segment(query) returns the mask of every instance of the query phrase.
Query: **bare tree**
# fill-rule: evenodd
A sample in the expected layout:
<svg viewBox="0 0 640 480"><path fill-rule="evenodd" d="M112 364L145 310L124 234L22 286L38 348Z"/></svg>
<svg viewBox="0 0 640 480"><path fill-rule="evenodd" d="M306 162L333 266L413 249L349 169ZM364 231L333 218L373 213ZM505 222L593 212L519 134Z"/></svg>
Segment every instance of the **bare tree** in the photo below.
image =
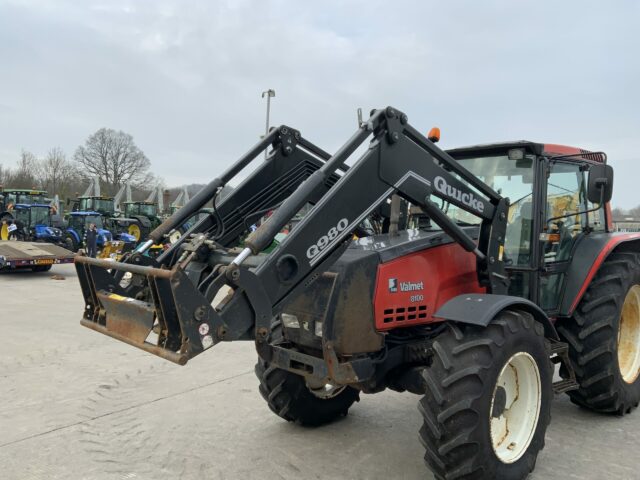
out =
<svg viewBox="0 0 640 480"><path fill-rule="evenodd" d="M99 176L102 181L115 190L125 182L139 183L145 180L150 166L150 161L145 155L135 144L132 136L124 132L105 128L102 128L89 137L83 146L78 147L74 155L74 159L82 169L81 174L88 177Z"/></svg>
<svg viewBox="0 0 640 480"><path fill-rule="evenodd" d="M64 151L59 147L54 147L48 151L47 156L42 160L40 170L42 175L41 180L46 189L52 193L61 193L69 183L74 183L75 177L74 167L66 159Z"/></svg>
<svg viewBox="0 0 640 480"><path fill-rule="evenodd" d="M1 164L0 165L0 186L7 186L11 179L11 173L10 169L6 168Z"/></svg>
<svg viewBox="0 0 640 480"><path fill-rule="evenodd" d="M628 213L624 210L620 208L613 208L612 211L612 216L615 218L619 218L624 216Z"/></svg>
<svg viewBox="0 0 640 480"><path fill-rule="evenodd" d="M40 165L36 156L32 153L23 149L19 158L17 167L12 176L11 181L13 188L32 188L39 185Z"/></svg>

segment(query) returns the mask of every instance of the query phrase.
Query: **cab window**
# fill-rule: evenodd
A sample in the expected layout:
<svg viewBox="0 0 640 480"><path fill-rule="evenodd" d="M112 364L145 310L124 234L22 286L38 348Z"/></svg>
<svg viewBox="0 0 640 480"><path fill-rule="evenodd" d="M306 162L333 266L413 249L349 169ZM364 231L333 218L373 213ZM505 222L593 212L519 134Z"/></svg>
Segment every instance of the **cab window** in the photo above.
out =
<svg viewBox="0 0 640 480"><path fill-rule="evenodd" d="M555 262L568 260L574 240L588 224L587 214L581 213L587 210L586 192L587 182L586 172L582 169L580 164L556 162L550 165L547 187L547 194L545 207L545 223L543 227L545 244L544 256L545 262Z"/></svg>
<svg viewBox="0 0 640 480"><path fill-rule="evenodd" d="M16 221L20 222L24 224L24 226L29 226L29 217L30 217L29 213L30 213L28 208L19 208L17 209L16 209L14 214Z"/></svg>
<svg viewBox="0 0 640 480"><path fill-rule="evenodd" d="M547 181L547 194L543 205L544 217L543 230L541 235L543 260L546 265L558 265L551 269L549 273L540 277L540 306L544 309L550 311L557 307L565 276L563 266L570 258L572 249L576 239L588 225L593 227L592 219L585 212L589 206L586 198L587 180L587 174L583 164L563 162L552 162L549 166L549 171ZM605 217L601 215L602 223Z"/></svg>

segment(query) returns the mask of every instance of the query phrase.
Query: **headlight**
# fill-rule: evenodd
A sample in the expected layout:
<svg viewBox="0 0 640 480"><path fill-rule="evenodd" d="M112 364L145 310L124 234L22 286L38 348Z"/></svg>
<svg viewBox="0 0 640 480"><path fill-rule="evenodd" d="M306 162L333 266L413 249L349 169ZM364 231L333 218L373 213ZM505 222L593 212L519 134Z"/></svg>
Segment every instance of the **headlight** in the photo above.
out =
<svg viewBox="0 0 640 480"><path fill-rule="evenodd" d="M286 313L282 313L281 316L282 322L285 328L300 328L300 324L298 319L296 315Z"/></svg>

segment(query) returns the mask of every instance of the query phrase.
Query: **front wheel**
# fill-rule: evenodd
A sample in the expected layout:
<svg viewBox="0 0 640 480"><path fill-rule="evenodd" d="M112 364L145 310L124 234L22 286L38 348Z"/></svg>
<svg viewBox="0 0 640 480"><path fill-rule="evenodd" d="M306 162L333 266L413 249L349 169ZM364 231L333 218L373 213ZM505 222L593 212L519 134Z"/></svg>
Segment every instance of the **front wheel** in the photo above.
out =
<svg viewBox="0 0 640 480"><path fill-rule="evenodd" d="M437 479L518 480L526 478L533 469L539 452L543 448L545 433L549 422L552 396L552 368L548 343L544 337L543 327L528 313L514 310L501 312L485 327L452 324L433 342L434 358L432 365L423 373L428 392L419 402L419 409L423 417L420 439L426 450L425 460Z"/></svg>
<svg viewBox="0 0 640 480"><path fill-rule="evenodd" d="M255 372L260 382L259 390L271 410L277 415L286 420L307 426L316 426L325 424L347 415L349 409L354 402L359 401L359 391L349 386L336 386L329 384L311 384L303 377L275 367L260 358L255 367ZM280 342L282 338L282 328L279 320L272 324L271 341Z"/></svg>
<svg viewBox="0 0 640 480"><path fill-rule="evenodd" d="M70 251L75 252L78 250L79 246L72 234L66 234L63 239L64 247L65 248Z"/></svg>

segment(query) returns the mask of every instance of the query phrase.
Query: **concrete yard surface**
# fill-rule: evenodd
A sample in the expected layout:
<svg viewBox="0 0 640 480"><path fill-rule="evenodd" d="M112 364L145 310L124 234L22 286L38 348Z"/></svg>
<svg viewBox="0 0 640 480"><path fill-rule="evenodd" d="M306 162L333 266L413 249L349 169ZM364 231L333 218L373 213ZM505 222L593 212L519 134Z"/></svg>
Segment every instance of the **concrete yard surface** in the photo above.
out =
<svg viewBox="0 0 640 480"><path fill-rule="evenodd" d="M257 390L258 382L253 372L256 355L252 343L221 344L181 367L79 326L83 302L73 266L57 266L47 273L0 273L2 347L0 357L0 478L5 480L40 479L185 479L433 479L422 461L423 451L417 437L421 419L416 407L418 396L387 391L376 395L363 395L344 420L317 429L304 428L288 423L271 413ZM640 411L623 418L595 414L572 405L565 395L555 399L545 448L539 457L533 479L640 479ZM52 274L60 274L65 280L52 280Z"/></svg>

